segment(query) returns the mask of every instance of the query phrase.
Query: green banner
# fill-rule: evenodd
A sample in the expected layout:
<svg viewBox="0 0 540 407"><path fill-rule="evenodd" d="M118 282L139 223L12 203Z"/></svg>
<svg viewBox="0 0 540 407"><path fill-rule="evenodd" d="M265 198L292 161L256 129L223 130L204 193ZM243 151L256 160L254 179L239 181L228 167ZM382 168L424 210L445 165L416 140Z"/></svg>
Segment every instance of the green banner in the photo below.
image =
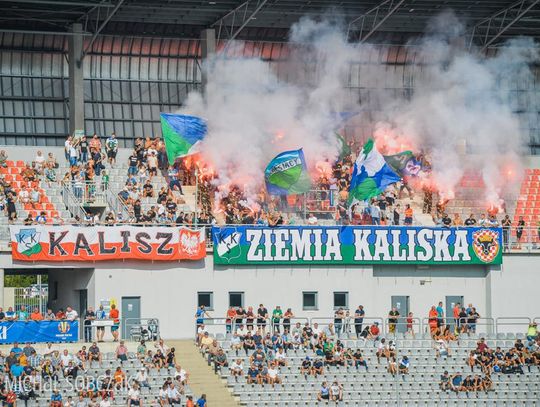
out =
<svg viewBox="0 0 540 407"><path fill-rule="evenodd" d="M219 265L280 264L328 264L345 265L368 264L502 264L502 228L492 228L389 227L353 226L285 226L275 228L243 225L237 226L213 227L214 263Z"/></svg>

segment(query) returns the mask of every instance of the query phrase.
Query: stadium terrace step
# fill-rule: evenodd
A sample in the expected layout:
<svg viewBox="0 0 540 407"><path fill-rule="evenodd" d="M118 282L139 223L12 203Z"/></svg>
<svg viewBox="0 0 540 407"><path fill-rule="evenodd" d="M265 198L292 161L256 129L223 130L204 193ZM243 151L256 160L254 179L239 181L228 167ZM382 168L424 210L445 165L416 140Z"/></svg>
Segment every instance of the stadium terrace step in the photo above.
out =
<svg viewBox="0 0 540 407"><path fill-rule="evenodd" d="M230 407L235 407L240 405L233 397L226 387L226 381L222 381L218 376L213 373L212 369L201 356L193 341L189 340L181 341L167 341L168 346L175 347L177 357L181 362L183 367L189 374L189 384L195 395L206 394L209 406Z"/></svg>

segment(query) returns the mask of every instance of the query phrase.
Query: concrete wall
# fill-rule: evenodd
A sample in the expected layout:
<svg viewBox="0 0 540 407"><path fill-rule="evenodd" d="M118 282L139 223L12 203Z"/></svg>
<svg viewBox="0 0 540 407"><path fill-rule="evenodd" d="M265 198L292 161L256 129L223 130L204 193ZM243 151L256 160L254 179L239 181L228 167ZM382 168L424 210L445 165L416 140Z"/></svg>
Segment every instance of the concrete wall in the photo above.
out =
<svg viewBox="0 0 540 407"><path fill-rule="evenodd" d="M420 268L413 266L338 267L246 267L228 268L214 267L210 254L204 261L179 263L157 263L127 261L96 263L94 269L79 269L76 264L49 265L50 284L59 283L59 299L52 304L56 308L72 305L79 306L79 289L88 289L88 305L96 306L103 300L116 299L120 304L122 296L140 296L142 318L159 317L163 336L167 338L189 337L193 331L193 317L197 304L197 291L209 291L214 293L214 310L210 312L213 317L224 317L227 308L229 292L243 291L245 305L258 306L262 301L270 311L277 303L283 307L291 307L298 317L330 316L333 312L333 292L338 291L349 292L349 306L352 310L359 304L363 304L368 315L385 317L388 313L393 295L406 295L410 297L410 309L418 318L425 318L430 306L444 300L446 295L459 295L464 297L465 303L474 303L482 317L540 317L540 304L536 298L540 284L540 257L536 255L506 255L502 267L490 269L480 266L456 266ZM302 311L302 291L318 291L318 311ZM28 264L12 264L10 255L6 253L0 255L0 264L7 269L13 268L30 269ZM523 325L507 326L508 330L523 330Z"/></svg>

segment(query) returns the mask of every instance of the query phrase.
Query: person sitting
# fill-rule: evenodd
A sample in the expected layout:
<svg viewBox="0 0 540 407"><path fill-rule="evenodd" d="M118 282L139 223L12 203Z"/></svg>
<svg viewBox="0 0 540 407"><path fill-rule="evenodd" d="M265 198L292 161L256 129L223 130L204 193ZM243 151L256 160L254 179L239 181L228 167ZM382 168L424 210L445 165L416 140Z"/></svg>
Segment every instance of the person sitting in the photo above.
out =
<svg viewBox="0 0 540 407"><path fill-rule="evenodd" d="M343 401L343 387L338 381L334 381L330 387L330 392L331 400L334 401Z"/></svg>
<svg viewBox="0 0 540 407"><path fill-rule="evenodd" d="M404 375L409 373L410 363L410 362L407 356L405 354L401 359L398 368L400 374Z"/></svg>
<svg viewBox="0 0 540 407"><path fill-rule="evenodd" d="M465 389L463 385L463 379L461 373L458 372L451 377L451 382L450 386L451 390L455 392L464 391Z"/></svg>
<svg viewBox="0 0 540 407"><path fill-rule="evenodd" d="M259 372L257 366L253 363L251 363L247 373L247 383L250 384L260 383Z"/></svg>
<svg viewBox="0 0 540 407"><path fill-rule="evenodd" d="M359 367L360 366L364 366L366 370L366 372L368 371L368 367L367 362L363 357L362 353L359 348L354 352L353 356L354 364L357 370Z"/></svg>
<svg viewBox="0 0 540 407"><path fill-rule="evenodd" d="M309 356L305 356L307 357L302 361L300 368L300 373L306 377L312 374L312 364L311 360Z"/></svg>
<svg viewBox="0 0 540 407"><path fill-rule="evenodd" d="M317 400L320 401L329 401L330 399L330 389L328 386L326 381L324 382L323 382L319 391L317 395Z"/></svg>
<svg viewBox="0 0 540 407"><path fill-rule="evenodd" d="M444 371L440 378L439 388L443 391L447 391L450 390L450 377L448 371Z"/></svg>
<svg viewBox="0 0 540 407"><path fill-rule="evenodd" d="M244 370L243 366L242 359L238 359L233 362L229 368L229 370L232 376L235 377L235 380L238 381L238 376L243 376L244 374Z"/></svg>
<svg viewBox="0 0 540 407"><path fill-rule="evenodd" d="M383 337L378 345L378 347L376 353L377 360L380 365L380 358L382 357L387 358L386 345L386 339L384 338Z"/></svg>
<svg viewBox="0 0 540 407"><path fill-rule="evenodd" d="M273 363L270 363L266 373L266 382L274 387L275 387L275 384L281 384L281 380L279 376L278 377L279 372L278 368L275 362L271 362Z"/></svg>

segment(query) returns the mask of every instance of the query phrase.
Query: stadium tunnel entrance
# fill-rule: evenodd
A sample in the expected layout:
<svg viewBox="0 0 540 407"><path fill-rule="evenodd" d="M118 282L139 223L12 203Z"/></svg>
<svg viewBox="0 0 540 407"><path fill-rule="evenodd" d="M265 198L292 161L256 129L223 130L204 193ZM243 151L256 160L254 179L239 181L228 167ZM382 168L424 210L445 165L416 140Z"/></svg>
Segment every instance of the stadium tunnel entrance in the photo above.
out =
<svg viewBox="0 0 540 407"><path fill-rule="evenodd" d="M2 270L0 277L1 284L0 291L0 306L6 310L11 306L16 312L23 304L30 312L37 307L44 316L49 307L56 313L60 309L65 310L67 306L71 306L80 313L84 311L89 304L89 298L93 298L94 291L93 286L94 269L82 268L7 268Z"/></svg>

